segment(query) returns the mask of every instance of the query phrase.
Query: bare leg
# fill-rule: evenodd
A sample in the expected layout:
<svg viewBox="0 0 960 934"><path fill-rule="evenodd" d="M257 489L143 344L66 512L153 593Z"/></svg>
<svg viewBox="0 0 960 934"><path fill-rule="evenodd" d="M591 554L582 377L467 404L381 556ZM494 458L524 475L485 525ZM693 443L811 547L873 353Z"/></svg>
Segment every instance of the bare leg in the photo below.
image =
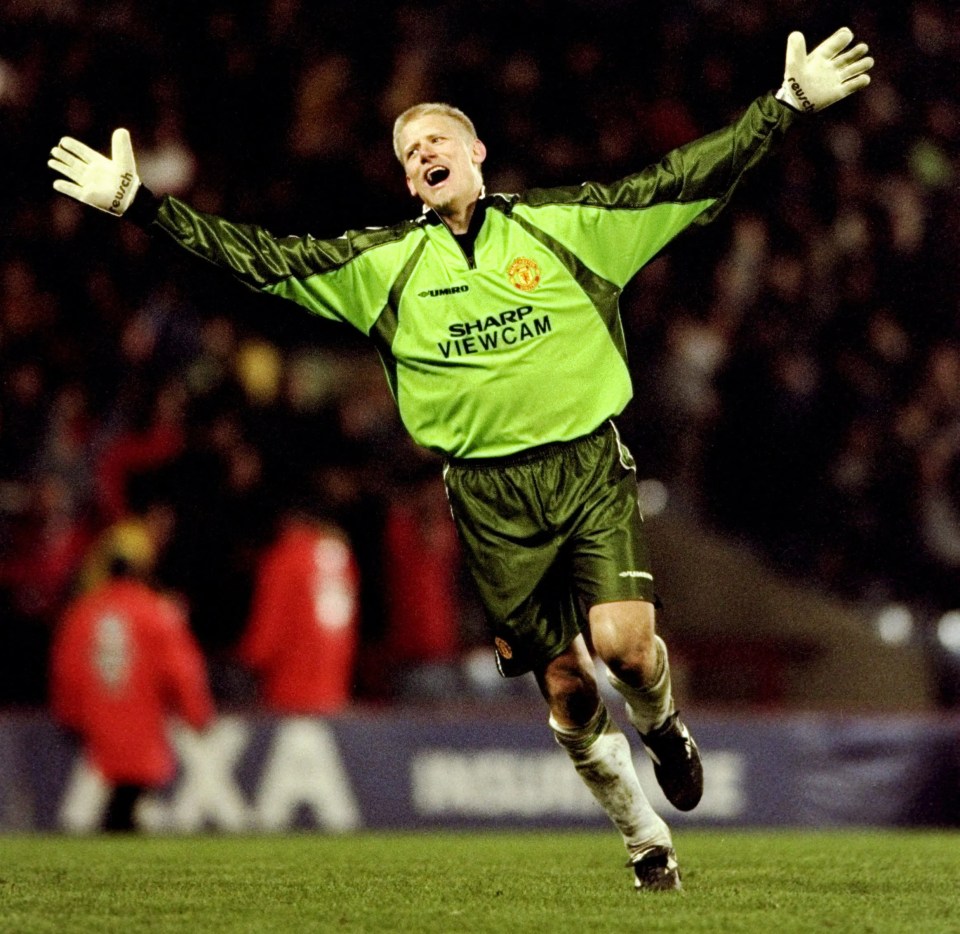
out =
<svg viewBox="0 0 960 934"><path fill-rule="evenodd" d="M669 661L665 644L655 633L653 604L641 601L622 601L594 605L588 613L591 633L597 653L608 666L608 680L625 699L628 718L637 730L654 763L655 775L668 800L681 811L691 810L699 803L703 792L703 769L698 747L676 711L672 694Z"/></svg>
<svg viewBox="0 0 960 934"><path fill-rule="evenodd" d="M629 742L611 718L598 693L593 663L582 637L578 637L568 650L537 673L537 680L550 708L550 724L559 745L565 749L582 779L618 829L631 856L641 853L653 846L671 846L671 838L668 826L652 809L640 785L633 763Z"/></svg>

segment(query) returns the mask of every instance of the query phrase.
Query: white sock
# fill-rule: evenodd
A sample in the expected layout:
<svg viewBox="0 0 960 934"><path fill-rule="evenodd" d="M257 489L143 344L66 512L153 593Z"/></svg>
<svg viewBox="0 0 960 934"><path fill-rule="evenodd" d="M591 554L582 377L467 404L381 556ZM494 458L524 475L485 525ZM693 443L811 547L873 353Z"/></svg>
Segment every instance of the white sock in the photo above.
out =
<svg viewBox="0 0 960 934"><path fill-rule="evenodd" d="M557 741L568 753L582 779L620 832L629 853L633 855L652 845L672 846L669 828L651 807L640 785L634 766L629 742L610 716L602 700L598 711L587 725L581 728L567 728L559 725L551 715L549 723Z"/></svg>
<svg viewBox="0 0 960 934"><path fill-rule="evenodd" d="M626 700L627 717L640 734L645 734L662 725L675 710L672 692L669 661L666 645L659 636L655 636L659 662L657 674L651 684L638 688L628 685L608 670L607 675L609 682Z"/></svg>

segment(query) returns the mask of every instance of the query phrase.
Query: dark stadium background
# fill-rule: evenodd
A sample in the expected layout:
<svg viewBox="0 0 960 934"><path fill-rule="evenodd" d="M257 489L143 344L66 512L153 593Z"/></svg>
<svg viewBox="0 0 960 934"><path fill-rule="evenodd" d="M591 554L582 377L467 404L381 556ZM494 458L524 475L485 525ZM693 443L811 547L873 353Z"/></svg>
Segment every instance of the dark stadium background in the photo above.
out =
<svg viewBox="0 0 960 934"><path fill-rule="evenodd" d="M380 3L7 0L0 13L0 703L42 704L49 633L73 587L83 543L109 520L94 477L108 442L164 419L186 438L179 455L130 477L127 508L163 499L177 511L176 531L160 574L184 595L223 702L243 703L245 687L228 658L244 623L252 571L282 509L338 482L337 512L353 539L366 580L358 700L392 700L381 543L384 512L439 467L406 443L373 354L350 333L248 292L125 225L53 193L46 153L66 133L104 150L116 125L130 128L146 183L232 218L260 222L273 231L335 236L347 228L388 223L414 212L389 144L393 115L420 99L446 99L470 113L490 150L485 174L490 191L613 178L641 168L671 147L723 125L756 96L779 84L787 33L800 27L811 46L843 23L869 43L878 61L869 90L804 123L712 229L685 240L640 274L622 303L637 393L621 429L665 510L782 578L854 607L889 640L918 643L937 680L931 703L954 704L957 637L947 612L960 606L960 342L957 278L960 13L954 3L715 2L631 3L624 0ZM459 596L462 651L486 643L467 587ZM260 395L258 377L279 377L280 391Z"/></svg>

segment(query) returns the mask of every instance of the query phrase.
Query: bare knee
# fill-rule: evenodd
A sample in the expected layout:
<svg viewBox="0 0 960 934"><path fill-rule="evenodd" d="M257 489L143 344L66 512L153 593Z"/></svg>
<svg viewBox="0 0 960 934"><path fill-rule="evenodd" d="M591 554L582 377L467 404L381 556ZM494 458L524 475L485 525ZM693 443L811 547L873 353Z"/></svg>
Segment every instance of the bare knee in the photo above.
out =
<svg viewBox="0 0 960 934"><path fill-rule="evenodd" d="M645 683L653 677L658 665L658 650L655 639L654 605L641 601L623 601L595 605L588 611L591 636L596 653L616 677L630 684L639 685Z"/></svg>
<svg viewBox="0 0 960 934"><path fill-rule="evenodd" d="M599 696L594 665L582 637L578 637L572 645L561 655L554 659L536 674L538 685L550 708L552 717L562 726L573 727L586 725L595 714L599 703Z"/></svg>

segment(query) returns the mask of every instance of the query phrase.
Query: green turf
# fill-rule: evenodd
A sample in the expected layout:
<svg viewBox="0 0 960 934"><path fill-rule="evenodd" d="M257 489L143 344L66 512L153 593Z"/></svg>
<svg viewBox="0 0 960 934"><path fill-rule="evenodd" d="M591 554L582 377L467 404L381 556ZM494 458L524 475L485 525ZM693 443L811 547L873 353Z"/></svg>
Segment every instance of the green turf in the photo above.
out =
<svg viewBox="0 0 960 934"><path fill-rule="evenodd" d="M684 872L685 893L635 895L615 834L366 834L342 837L304 836L147 838L0 837L0 932L317 932L544 932L768 932L960 932L960 833L747 833L686 831L676 840Z"/></svg>

